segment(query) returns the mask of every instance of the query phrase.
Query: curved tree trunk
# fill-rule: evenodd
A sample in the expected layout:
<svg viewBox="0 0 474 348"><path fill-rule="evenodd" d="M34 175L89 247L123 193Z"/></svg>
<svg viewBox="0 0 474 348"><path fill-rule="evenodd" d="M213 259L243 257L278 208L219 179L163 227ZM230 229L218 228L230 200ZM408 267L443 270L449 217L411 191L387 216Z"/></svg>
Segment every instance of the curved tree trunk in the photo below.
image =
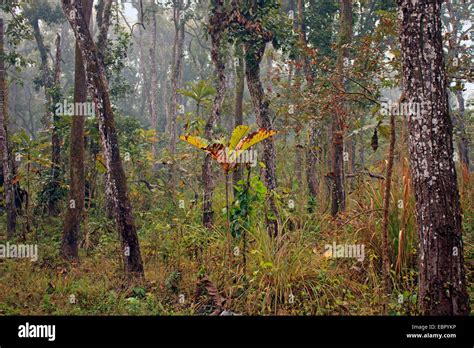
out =
<svg viewBox="0 0 474 348"><path fill-rule="evenodd" d="M252 102L256 112L257 123L259 127L272 130L273 126L270 118L269 101L265 94L260 78L260 63L265 51L265 42L250 41L245 44L245 50L246 56L245 69L248 87ZM275 190L277 186L276 171L276 153L274 141L271 137L263 141L263 162L265 165L263 172L264 182L268 191L267 204L269 211L266 218L267 230L272 237L278 235L278 212L276 206L275 198L271 191Z"/></svg>
<svg viewBox="0 0 474 348"><path fill-rule="evenodd" d="M399 37L401 45L403 73L403 88L407 103L418 103L420 112L408 114L409 152L413 184L416 202L416 213L419 239L418 258L419 280L419 303L422 312L429 315L468 315L469 309L464 266L460 202L453 156L452 124L448 108L446 73L443 64L443 55L441 13L442 0L425 1L417 0L398 0L400 27Z"/></svg>
<svg viewBox="0 0 474 348"><path fill-rule="evenodd" d="M82 12L82 4L77 2L71 3L71 0L62 0L63 10L73 30L85 64L87 88L94 101L106 163L107 170L110 174L110 187L113 193L114 213L122 244L123 255L125 270L128 275L141 278L144 273L138 238L128 194L127 182L120 155L117 133L110 98L108 85L103 64L98 58L97 49L93 41L86 22Z"/></svg>

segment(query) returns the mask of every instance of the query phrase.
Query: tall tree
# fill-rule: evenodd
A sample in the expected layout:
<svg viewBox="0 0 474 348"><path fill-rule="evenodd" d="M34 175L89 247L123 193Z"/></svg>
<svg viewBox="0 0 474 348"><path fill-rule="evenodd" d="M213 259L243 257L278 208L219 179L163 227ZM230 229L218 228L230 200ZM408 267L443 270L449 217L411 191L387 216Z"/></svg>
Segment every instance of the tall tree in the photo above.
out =
<svg viewBox="0 0 474 348"><path fill-rule="evenodd" d="M332 190L331 213L334 217L340 212L345 210L345 205L346 201L345 192L344 157L344 135L346 126L345 115L346 109L344 101L345 83L344 75L345 67L349 59L349 50L348 46L351 42L352 34L352 0L341 0L340 7L340 21L338 49L338 54L336 64L336 69L337 77L336 86L341 94L340 99L340 104L336 111L331 123L332 139L332 173L333 185Z"/></svg>
<svg viewBox="0 0 474 348"><path fill-rule="evenodd" d="M178 89L180 88L183 66L183 59L185 32L186 14L185 12L190 4L189 0L185 6L184 0L173 0L173 18L175 31L173 47L171 78L171 102L170 106L169 119L167 123L168 129L170 136L169 151L171 156L169 188L173 196L176 184L176 178L174 156L176 151L177 133L178 129L177 124L178 104L179 100Z"/></svg>
<svg viewBox="0 0 474 348"><path fill-rule="evenodd" d="M157 102L158 75L157 69L156 56L157 27L156 18L156 12L153 7L152 16L152 35L151 39L152 43L150 49L151 72L150 81L151 86L150 90L149 101L149 107L151 126L153 130L157 131L158 125ZM152 146L153 160L156 161L158 155L156 143L153 143Z"/></svg>
<svg viewBox="0 0 474 348"><path fill-rule="evenodd" d="M7 89L6 80L4 40L4 32L3 19L0 17L0 157L3 179L3 192L5 200L5 206L7 213L7 238L13 238L16 228L16 209L14 199L14 191L12 183L14 166L11 150L9 147L8 126L7 107L6 93Z"/></svg>
<svg viewBox="0 0 474 348"><path fill-rule="evenodd" d="M448 83L455 82L454 91L458 107L457 113L453 116L454 125L458 135L458 149L464 183L469 180L469 174L470 167L469 152L470 142L466 126L465 100L463 94L464 83L469 73L469 62L471 58L469 51L466 52L466 47L463 43L466 39L466 33L472 29L472 24L467 31L465 27L472 15L472 3L461 1L446 0L445 2L448 15L445 26L448 32L447 49L448 52L447 63L451 72L448 76Z"/></svg>
<svg viewBox="0 0 474 348"><path fill-rule="evenodd" d="M65 258L72 259L77 259L78 255L78 237L80 233L80 227L84 210L85 180L84 153L84 135L85 115L75 115L72 119L71 123L70 150L69 162L70 188L68 206L66 213L64 225L61 249L62 254ZM87 91L86 74L84 68L84 63L79 46L76 42L75 49L75 70L74 93L74 104L87 102ZM92 11L93 0L82 0L82 5L83 15L86 23L89 25Z"/></svg>
<svg viewBox="0 0 474 348"><path fill-rule="evenodd" d="M309 197L308 201L309 205L309 210L312 211L315 202L318 196L319 187L319 183L317 175L317 168L320 158L320 149L319 138L321 134L320 126L317 123L313 117L309 120L308 138L308 142L306 154L306 179L308 187L308 191ZM302 49L300 55L300 64L303 69L307 86L311 89L314 88L313 84L315 79L315 75L310 63L310 57L308 57L308 49L306 33L305 6L304 0L298 0L297 4L298 12L298 23L297 28L299 31L299 38Z"/></svg>
<svg viewBox="0 0 474 348"><path fill-rule="evenodd" d="M114 117L110 99L109 89L104 66L98 57L97 51L82 11L82 3L69 0L62 0L63 10L73 30L85 64L86 78L88 90L94 101L107 170L110 175L110 187L113 193L114 213L121 240L125 270L129 276L142 278L144 273L138 237L130 203L126 178L120 155L118 140Z"/></svg>
<svg viewBox="0 0 474 348"><path fill-rule="evenodd" d="M253 18L245 19L249 31L249 35L244 45L245 53L245 72L247 81L247 85L256 114L257 123L259 127L267 129L273 129L273 125L270 116L270 102L264 90L260 77L260 65L265 52L266 44L273 39L273 33L265 30L261 27L261 23ZM269 192L267 199L267 205L269 209L266 218L267 231L272 236L278 235L278 219L279 215L277 210L275 197L272 191L276 189L277 185L276 168L276 150L273 138L269 138L263 141L263 162L265 166L262 171L265 184ZM249 9L249 13L257 13L260 9L260 3L253 2Z"/></svg>
<svg viewBox="0 0 474 348"><path fill-rule="evenodd" d="M101 61L105 63L105 59L107 44L107 40L110 23L110 18L112 7L114 0L100 0L96 16L97 20L98 31L97 40L98 56ZM108 172L105 177L105 206L106 214L109 219L113 219L113 194L112 189L110 185L110 175ZM97 155L95 152L94 157Z"/></svg>
<svg viewBox="0 0 474 348"><path fill-rule="evenodd" d="M409 152L411 171L416 202L416 215L419 239L418 258L419 280L419 303L422 312L429 315L467 315L469 311L464 266L460 202L453 156L453 147L452 124L449 114L446 85L447 81L443 60L442 26L440 13L442 0L425 1L421 0L397 0L399 10L400 28L399 36L402 54L403 91L407 105L419 105L419 112L410 111L408 115L409 145Z"/></svg>
<svg viewBox="0 0 474 348"><path fill-rule="evenodd" d="M211 58L214 65L218 79L217 86L217 92L213 102L212 110L205 126L205 135L207 139L212 140L214 128L220 117L221 109L225 94L226 87L225 68L225 63L222 56L222 41L224 33L226 29L226 23L222 18L228 14L224 12L223 4L224 0L211 0L211 14L209 18L209 32L211 39ZM203 213L203 225L210 228L213 222L213 215L212 202L214 183L213 184L212 162L212 158L210 154L206 154L202 170L202 179L204 186Z"/></svg>
<svg viewBox="0 0 474 348"><path fill-rule="evenodd" d="M235 73L236 77L235 94L234 122L234 128L238 126L243 124L243 104L245 84L245 71L242 45L237 43L235 50ZM233 179L234 187L238 181L242 179L243 173L243 168L240 166L234 170L233 175Z"/></svg>
<svg viewBox="0 0 474 348"><path fill-rule="evenodd" d="M61 197L60 180L61 169L60 165L61 141L59 136L57 123L58 118L55 112L55 105L60 97L60 88L55 78L60 75L55 73L60 67L60 62L53 62L54 67L52 69L48 58L49 48L45 45L43 35L40 28L40 20L46 23L57 23L61 20L59 6L47 4L41 5L38 3L28 3L23 10L33 30L33 33L40 56L40 67L45 97L45 114L43 118L43 124L46 129L51 128L51 132L52 160L50 177L42 191L47 199L47 211L49 215L55 216L59 214L60 210L58 205ZM60 49L57 53L60 53Z"/></svg>
<svg viewBox="0 0 474 348"><path fill-rule="evenodd" d="M61 38L59 34L57 34L55 43L56 49L53 76L53 84L51 92L50 90L52 106L51 107L53 111L52 114L51 141L51 181L49 185L49 189L53 196L48 201L48 212L53 215L59 214L58 200L56 197L56 192L60 189L61 165L61 138L59 126L60 117L54 108L61 100L61 87L60 83L61 65Z"/></svg>

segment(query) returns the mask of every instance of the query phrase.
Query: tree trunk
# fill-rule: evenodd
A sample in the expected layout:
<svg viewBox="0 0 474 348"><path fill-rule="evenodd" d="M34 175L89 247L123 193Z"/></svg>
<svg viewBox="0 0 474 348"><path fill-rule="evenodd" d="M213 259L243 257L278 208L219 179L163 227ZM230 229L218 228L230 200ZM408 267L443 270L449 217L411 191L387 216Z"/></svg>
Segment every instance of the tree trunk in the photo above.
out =
<svg viewBox="0 0 474 348"><path fill-rule="evenodd" d="M3 19L0 17L0 99L0 158L2 166L4 194L5 200L5 206L7 214L7 238L10 239L14 236L16 229L16 210L14 200L14 195L12 182L13 176L13 164L11 149L9 148L7 106L7 101L6 94L7 90L6 79L6 73L4 61L4 34Z"/></svg>
<svg viewBox="0 0 474 348"><path fill-rule="evenodd" d="M236 127L243 124L243 102L245 83L245 72L242 46L239 44L236 48L235 54L237 59L237 66L235 67L236 73L235 101L235 112L234 127ZM235 187L236 183L243 178L243 166L238 166L233 173L233 183Z"/></svg>
<svg viewBox="0 0 474 348"><path fill-rule="evenodd" d="M38 50L40 54L41 66L41 71L44 88L45 96L46 107L46 111L42 121L45 128L47 128L50 122L49 117L49 113L51 110L51 96L49 91L53 85L50 69L48 63L48 59L47 50L44 44L44 41L40 31L38 19L35 18L29 22L31 23L33 29L33 33L37 46Z"/></svg>
<svg viewBox="0 0 474 348"><path fill-rule="evenodd" d="M223 3L222 0L213 0L212 14L209 19L209 33L211 37L211 58L216 70L218 78L217 92L214 98L211 114L205 126L205 137L211 141L213 134L213 130L220 115L221 110L224 99L226 87L225 68L225 64L222 58L221 48L222 36L226 28L223 25L222 19L223 15L222 8ZM206 154L204 161L202 172L202 179L204 186L203 215L203 225L208 228L211 228L213 223L213 215L212 202L214 186L212 168L212 158L210 154Z"/></svg>
<svg viewBox="0 0 474 348"><path fill-rule="evenodd" d="M85 181L84 148L85 150L84 135L85 115L75 115L72 119L71 123L70 158L69 162L70 168L70 190L69 194L68 207L65 218L61 248L62 256L67 259L78 259L78 240L84 209ZM75 71L74 94L74 104L87 102L87 89L86 76L84 68L84 64L78 44L76 42L75 49ZM83 14L85 22L89 24L92 11L93 0L81 0L83 5Z"/></svg>
<svg viewBox="0 0 474 348"><path fill-rule="evenodd" d="M469 154L470 144L468 136L465 125L466 121L465 116L465 104L462 90L456 90L456 97L458 105L458 118L456 123L459 136L458 148L461 167L464 173L468 174L467 177L464 177L464 182L468 182L469 178L470 165Z"/></svg>
<svg viewBox="0 0 474 348"><path fill-rule="evenodd" d="M306 177L308 186L309 196L309 211L312 212L315 203L318 196L319 190L319 183L317 175L317 167L320 162L321 154L321 149L319 145L319 139L321 135L321 130L316 125L316 120L311 120L309 124L309 138L306 156Z"/></svg>
<svg viewBox="0 0 474 348"><path fill-rule="evenodd" d="M462 89L457 89L455 92L456 98L458 105L458 110L457 114L454 118L454 126L458 135L458 149L462 172L463 183L469 182L469 173L470 169L469 156L469 139L466 131L465 104ZM463 27L463 16L456 10L460 10L459 8L455 9L455 3L450 0L446 0L445 2L447 10L449 14L449 21L451 28L449 28L451 32L449 36L448 55L448 64L452 64L455 60L459 60L460 56L459 50L460 51L461 40L458 29ZM462 79L460 79L455 82L461 86L462 86ZM448 81L449 84L452 81Z"/></svg>
<svg viewBox="0 0 474 348"><path fill-rule="evenodd" d="M388 159L386 174L383 209L384 209L383 215L382 232L382 267L384 283L385 292L388 296L391 290L390 271L390 261L389 252L390 248L388 232L389 218L389 213L391 193L392 176L394 160L395 144L396 139L395 116L393 112L390 112L390 139Z"/></svg>
<svg viewBox="0 0 474 348"><path fill-rule="evenodd" d="M149 105L151 128L156 131L158 127L157 112L157 102L156 100L157 96L158 78L157 74L156 57L156 43L157 37L156 18L156 14L154 11L152 14L152 44L150 49L151 71L151 75L150 82L151 86L150 91ZM152 145L153 161L153 168L156 169L155 162L158 156L157 147L154 141Z"/></svg>
<svg viewBox="0 0 474 348"><path fill-rule="evenodd" d="M47 205L48 214L52 216L59 214L59 210L58 206L59 200L56 195L59 186L57 181L59 172L58 164L54 162L59 160L57 159L58 149L57 137L54 135L55 131L55 110L54 105L58 100L59 91L54 82L48 62L48 51L44 43L43 37L40 30L38 18L35 17L29 21L33 29L33 34L40 54L41 66L41 71L45 96L45 113L42 122L45 129L49 129L52 121L53 136L52 139L52 162L51 177L46 186L43 190L47 193L48 200ZM51 113L53 116L52 120L49 118ZM55 68L58 68L57 64Z"/></svg>
<svg viewBox="0 0 474 348"><path fill-rule="evenodd" d="M99 54L102 61L104 57L104 51L107 46L107 41L108 31L110 24L110 17L113 0L104 0L100 2L100 7L97 14L97 24L99 32L97 39L97 45Z"/></svg>
<svg viewBox="0 0 474 348"><path fill-rule="evenodd" d="M443 53L440 11L442 0L425 1L415 0L398 0L400 27L399 39L401 43L403 74L403 84L406 101L410 105L419 105L419 113L410 112L408 116L409 144L411 171L416 202L416 212L419 240L418 256L419 282L419 293L418 297L421 311L429 315L465 315L469 314L468 296L466 290L463 251L460 202L453 156L452 124L449 115L446 85L446 73L443 66Z"/></svg>
<svg viewBox="0 0 474 348"><path fill-rule="evenodd" d="M108 84L105 73L105 68L99 58L85 19L82 13L82 4L77 2L71 5L71 0L62 0L63 10L73 30L85 64L87 88L94 101L104 153L107 170L110 174L110 187L113 193L114 205L114 213L122 244L125 272L130 276L142 278L144 273L138 238L128 194L127 182L120 155L117 133L110 98Z"/></svg>
<svg viewBox="0 0 474 348"><path fill-rule="evenodd" d="M168 131L170 135L169 151L171 156L171 161L169 173L169 188L173 198L176 185L176 178L175 161L174 156L176 152L177 132L177 105L179 101L178 91L180 84L180 79L182 75L182 64L184 48L185 25L185 21L181 14L183 13L183 0L173 0L174 6L173 11L175 27L175 35L173 47L173 58L171 84L172 91L171 102L169 115L170 119L168 123L169 127Z"/></svg>
<svg viewBox="0 0 474 348"><path fill-rule="evenodd" d="M264 54L266 43L261 41L257 42L252 40L245 44L245 51L246 55L245 68L248 88L250 93L253 105L256 111L256 117L258 126L262 128L269 129L273 128L272 123L270 118L269 101L265 94L260 78L260 63ZM267 205L269 212L266 217L267 232L272 236L278 235L278 212L276 206L275 198L271 191L275 190L277 186L276 171L276 155L275 146L273 138L267 138L263 143L264 152L263 153L263 162L266 167L262 169L265 184L268 190Z"/></svg>
<svg viewBox="0 0 474 348"><path fill-rule="evenodd" d="M101 62L103 62L105 57L105 51L107 48L107 42L108 32L110 24L110 17L112 4L114 0L104 0L99 3L97 15L97 20L98 32L97 41L98 57ZM112 189L110 186L110 173L107 173L104 178L105 184L105 209L106 215L108 219L113 219L114 212L113 193Z"/></svg>
<svg viewBox="0 0 474 348"><path fill-rule="evenodd" d="M333 179L331 212L332 216L336 216L340 212L345 211L345 187L344 164L344 136L346 124L345 123L345 110L344 93L345 89L344 82L344 64L349 58L349 50L346 46L351 42L352 34L352 0L341 0L340 21L339 51L336 64L337 76L336 84L342 95L340 97L341 102L333 117L331 126L332 136L332 169Z"/></svg>
<svg viewBox="0 0 474 348"><path fill-rule="evenodd" d="M57 192L60 188L61 164L61 139L58 127L59 121L59 117L54 110L56 105L61 102L60 81L60 75L61 71L60 67L61 63L61 53L60 38L59 33L56 38L56 54L54 68L54 79L53 90L49 92L51 95L52 124L51 139L52 152L51 161L51 181L49 185L50 192L54 195L48 199L48 212L50 216L57 216L60 212L58 205L59 201L54 192Z"/></svg>
<svg viewBox="0 0 474 348"><path fill-rule="evenodd" d="M318 196L319 186L319 182L317 176L317 168L321 155L321 150L319 144L319 138L321 135L321 131L314 119L309 120L308 140L308 144L306 152L306 180L308 187L308 191L309 195L308 200L308 208L310 212L313 212L315 203ZM307 48L305 15L304 14L305 8L303 0L298 0L297 6L298 8L298 26L300 39L302 46ZM314 76L308 56L302 54L300 58L300 63L303 67L306 82L311 88L314 81Z"/></svg>

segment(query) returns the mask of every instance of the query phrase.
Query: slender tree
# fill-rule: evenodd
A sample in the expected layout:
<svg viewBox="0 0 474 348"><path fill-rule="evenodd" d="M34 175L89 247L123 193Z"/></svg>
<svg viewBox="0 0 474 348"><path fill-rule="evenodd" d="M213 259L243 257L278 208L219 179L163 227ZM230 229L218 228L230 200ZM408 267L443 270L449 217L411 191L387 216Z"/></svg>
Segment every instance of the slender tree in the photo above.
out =
<svg viewBox="0 0 474 348"><path fill-rule="evenodd" d="M14 165L11 150L9 147L8 128L7 106L6 93L7 92L5 62L4 58L5 54L4 45L4 32L3 19L0 17L0 158L3 175L3 193L5 200L5 206L7 213L7 237L11 238L14 236L16 228L16 209L14 199L14 189L12 184Z"/></svg>
<svg viewBox="0 0 474 348"><path fill-rule="evenodd" d="M341 94L340 99L340 104L337 109L331 123L332 141L331 147L332 149L332 175L333 182L331 208L331 213L334 217L340 212L345 210L345 205L346 201L345 192L344 157L344 137L346 125L345 116L346 109L344 101L345 84L344 77L344 67L347 63L349 58L349 50L348 45L350 44L352 36L352 0L341 0L340 6L340 27L338 49L338 54L336 64L336 86Z"/></svg>
<svg viewBox="0 0 474 348"><path fill-rule="evenodd" d="M224 0L212 0L211 5L211 14L209 20L209 32L211 39L211 58L214 65L218 77L217 88L217 92L214 98L212 110L209 118L205 126L205 135L207 139L211 140L213 135L213 130L220 117L221 109L225 94L226 87L225 68L225 63L222 56L221 47L223 37L226 27L223 18L229 14L223 10ZM212 158L210 154L206 154L202 170L202 179L204 186L203 215L203 225L209 228L212 226L213 220L212 198L214 185L213 181L212 164Z"/></svg>
<svg viewBox="0 0 474 348"><path fill-rule="evenodd" d="M257 123L259 127L267 129L273 129L269 106L270 102L264 90L260 77L260 65L265 52L266 44L273 39L273 33L262 29L259 22L247 19L246 21L249 33L244 45L245 53L245 71L248 88L256 114ZM265 184L269 192L267 199L268 212L266 218L267 231L272 236L278 235L278 221L279 215L277 210L275 197L273 193L277 186L276 167L276 152L274 138L269 138L263 141L263 162L265 166L262 171ZM260 5L254 1L249 9L256 11ZM238 17L238 20L243 21L243 17Z"/></svg>
<svg viewBox="0 0 474 348"><path fill-rule="evenodd" d="M236 79L235 92L234 122L234 128L238 126L243 124L243 104L245 84L245 71L242 45L237 43L235 50L236 61L235 68ZM233 175L233 179L234 187L238 181L242 179L243 173L243 168L239 166L239 167L234 170Z"/></svg>
<svg viewBox="0 0 474 348"><path fill-rule="evenodd" d="M110 100L109 89L104 66L98 56L97 51L82 11L82 3L69 0L62 0L63 10L73 30L85 64L86 78L88 90L94 101L96 111L107 170L110 175L110 187L113 193L114 213L121 240L125 270L128 275L141 278L144 274L139 242L128 193L127 182L120 155L117 133L115 125L114 116Z"/></svg>
<svg viewBox="0 0 474 348"><path fill-rule="evenodd" d="M61 36L58 34L55 41L56 51L54 65L52 90L49 92L51 95L52 125L51 130L51 177L49 187L50 192L57 192L60 186L61 172L62 171L61 164L61 138L59 126L60 117L54 108L60 102L61 96L60 73L61 75ZM58 199L55 197L51 197L48 202L48 212L52 215L59 215Z"/></svg>
<svg viewBox="0 0 474 348"><path fill-rule="evenodd" d="M40 56L40 67L45 99L45 113L42 121L45 129L51 129L52 162L50 174L50 178L43 189L47 199L47 211L49 215L54 216L58 215L60 211L59 202L61 197L60 186L60 179L61 169L60 165L61 147L61 141L59 136L57 123L58 119L55 113L55 105L60 97L60 87L56 80L56 71L60 71L60 62L54 61L50 62L48 58L49 48L45 45L43 35L40 29L40 19L47 23L56 23L59 21L60 9L55 5L40 5L37 3L29 3L23 9L33 30L33 34ZM60 59L60 50L58 51Z"/></svg>
<svg viewBox="0 0 474 348"><path fill-rule="evenodd" d="M463 94L463 84L466 79L464 75L470 74L463 71L466 70L463 56L469 56L469 52L464 52L466 49L462 42L465 38L467 32L463 27L472 15L472 4L450 0L445 1L448 17L446 28L448 30L449 38L447 44L448 53L447 58L449 67L453 70L452 74L448 75L448 82L456 82L454 93L458 106L457 113L453 116L453 121L458 137L458 149L462 172L463 179L464 183L469 181L469 175L470 165L469 152L470 142L468 133L466 127L466 121L465 102Z"/></svg>
<svg viewBox="0 0 474 348"><path fill-rule="evenodd" d="M84 133L85 115L74 115L71 121L70 151L69 162L70 188L68 204L68 208L66 212L61 249L63 257L70 259L77 259L78 255L78 237L80 233L80 227L84 210L85 182L84 151L85 146L84 141ZM87 91L86 76L84 68L84 63L79 46L76 42L75 49L75 70L74 93L74 104L87 102ZM83 15L86 23L90 23L91 14L92 12L93 0L81 0L82 4Z"/></svg>
<svg viewBox="0 0 474 348"><path fill-rule="evenodd" d="M171 161L169 173L170 177L169 184L170 191L173 197L176 184L176 178L174 158L176 151L176 147L178 126L177 122L179 97L178 92L181 80L183 67L183 58L185 34L185 30L186 16L185 12L190 4L189 0L185 6L184 0L173 0L173 17L175 32L173 47L171 78L171 99L169 115L169 119L167 124L168 128L168 132L170 135L169 150L171 157Z"/></svg>
<svg viewBox="0 0 474 348"><path fill-rule="evenodd" d="M153 8L152 15L152 32L150 52L151 73L150 80L151 85L149 99L149 107L151 126L153 130L157 131L158 127L157 100L158 76L156 58L157 27L156 18L156 12ZM152 150L154 161L156 161L158 155L156 143L152 143Z"/></svg>

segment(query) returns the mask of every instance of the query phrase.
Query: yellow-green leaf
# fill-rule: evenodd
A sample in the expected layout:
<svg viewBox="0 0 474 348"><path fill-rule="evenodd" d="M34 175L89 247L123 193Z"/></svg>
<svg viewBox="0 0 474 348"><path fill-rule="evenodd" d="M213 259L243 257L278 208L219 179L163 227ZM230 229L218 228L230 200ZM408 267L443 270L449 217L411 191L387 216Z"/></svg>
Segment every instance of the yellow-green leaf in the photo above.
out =
<svg viewBox="0 0 474 348"><path fill-rule="evenodd" d="M259 142L264 140L269 137L274 135L278 132L274 130L268 130L264 128L260 128L259 130L250 134L246 136L242 139L240 141L237 145L235 149L239 151L244 151Z"/></svg>
<svg viewBox="0 0 474 348"><path fill-rule="evenodd" d="M234 150L235 148L243 137L247 134L251 127L243 125L239 125L233 130L229 144L229 150Z"/></svg>
<svg viewBox="0 0 474 348"><path fill-rule="evenodd" d="M203 138L197 136L189 135L184 135L180 136L180 139L187 142L192 145L202 150L206 150L209 144L207 140Z"/></svg>

